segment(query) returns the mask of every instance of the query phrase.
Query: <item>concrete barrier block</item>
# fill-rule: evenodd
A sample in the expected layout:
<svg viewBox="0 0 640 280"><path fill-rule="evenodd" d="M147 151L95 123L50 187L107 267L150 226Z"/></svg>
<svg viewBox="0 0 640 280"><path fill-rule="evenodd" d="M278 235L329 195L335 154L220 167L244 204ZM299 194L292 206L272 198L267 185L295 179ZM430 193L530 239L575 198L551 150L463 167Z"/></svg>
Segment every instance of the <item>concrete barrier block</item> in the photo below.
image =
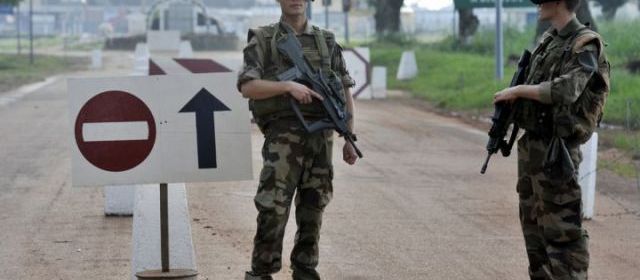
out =
<svg viewBox="0 0 640 280"><path fill-rule="evenodd" d="M98 49L94 49L96 50L92 50L91 55L91 69L100 69L103 67L102 50Z"/></svg>
<svg viewBox="0 0 640 280"><path fill-rule="evenodd" d="M598 144L598 134L595 132L588 142L581 146L581 151L583 156L583 160L579 167L579 182L582 191L583 213L583 217L586 219L590 219L594 216L596 184Z"/></svg>
<svg viewBox="0 0 640 280"><path fill-rule="evenodd" d="M150 51L175 52L179 51L181 39L180 36L180 32L176 30L170 30L166 31L149 31L147 34L147 43Z"/></svg>
<svg viewBox="0 0 640 280"><path fill-rule="evenodd" d="M190 41L181 41L179 48L178 58L193 58L194 54L193 53L193 49Z"/></svg>
<svg viewBox="0 0 640 280"><path fill-rule="evenodd" d="M414 51L405 51L402 55L400 63L397 74L397 80L407 80L415 78L418 74L418 68L415 53Z"/></svg>
<svg viewBox="0 0 640 280"><path fill-rule="evenodd" d="M131 75L136 76L144 76L148 75L149 64L150 52L147 44L143 43L138 43L135 50L134 55L133 71L132 71Z"/></svg>
<svg viewBox="0 0 640 280"><path fill-rule="evenodd" d="M115 185L111 186L104 186L104 195L105 199L104 210L106 216L132 216L133 214L136 185Z"/></svg>
<svg viewBox="0 0 640 280"><path fill-rule="evenodd" d="M136 273L144 271L161 269L161 264L159 202L159 184L151 185L138 185L136 189L133 224L132 255L131 265L132 269L131 279L136 280ZM189 269L196 270L196 260L193 245L185 184L169 184L168 190L170 269Z"/></svg>
<svg viewBox="0 0 640 280"><path fill-rule="evenodd" d="M150 51L148 45L144 43L137 43L136 46L134 54L134 58L137 60L148 60L150 56Z"/></svg>
<svg viewBox="0 0 640 280"><path fill-rule="evenodd" d="M387 67L382 67L377 66L373 67L372 74L372 82L373 98L378 99L383 99L387 97Z"/></svg>

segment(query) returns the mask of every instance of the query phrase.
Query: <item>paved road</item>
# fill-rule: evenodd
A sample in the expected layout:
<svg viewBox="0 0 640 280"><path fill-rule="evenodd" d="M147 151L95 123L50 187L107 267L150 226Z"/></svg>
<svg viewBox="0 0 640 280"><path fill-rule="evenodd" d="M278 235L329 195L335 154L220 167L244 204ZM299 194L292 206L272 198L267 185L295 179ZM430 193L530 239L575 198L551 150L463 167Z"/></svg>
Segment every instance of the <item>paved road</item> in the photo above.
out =
<svg viewBox="0 0 640 280"><path fill-rule="evenodd" d="M515 191L515 159L495 158L486 176L479 176L478 171L484 157L485 134L455 119L445 118L418 108L404 97L391 100L357 102L357 131L365 158L352 168L338 161L342 139L337 139L334 198L326 211L321 240L321 263L319 269L325 279L360 280L365 279L526 279L526 258L517 218L517 197ZM0 279L125 279L129 278L131 249L131 218L107 218L103 216L102 188L70 188L69 132L65 83L62 79L7 105L0 105L0 194ZM252 199L257 185L252 181L188 185L190 211L200 279L242 279L242 272L248 268L256 214ZM586 223L591 235L591 279L640 279L640 214L614 196L598 194L595 219ZM89 73L95 75L127 73L129 66L122 57L110 57L108 71ZM255 174L259 172L261 137L254 129L253 145ZM291 219L286 237L285 256L291 249L295 222ZM289 279L289 269L284 269L275 279Z"/></svg>

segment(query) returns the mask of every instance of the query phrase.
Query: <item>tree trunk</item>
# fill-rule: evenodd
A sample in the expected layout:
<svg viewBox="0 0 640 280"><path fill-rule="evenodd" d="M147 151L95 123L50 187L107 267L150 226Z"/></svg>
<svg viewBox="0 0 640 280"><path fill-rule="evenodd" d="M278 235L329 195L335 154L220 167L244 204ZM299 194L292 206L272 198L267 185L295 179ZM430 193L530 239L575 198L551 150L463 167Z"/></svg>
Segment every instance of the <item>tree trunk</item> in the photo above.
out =
<svg viewBox="0 0 640 280"><path fill-rule="evenodd" d="M374 16L375 20L376 31L380 34L385 34L399 32L401 24L400 17L400 10L403 4L404 0L374 0L374 6L376 11Z"/></svg>
<svg viewBox="0 0 640 280"><path fill-rule="evenodd" d="M471 37L475 34L478 29L479 25L479 20L477 16L473 14L473 10L471 8L467 9L458 9L459 19L460 23L459 24L459 41L463 44L468 44Z"/></svg>
<svg viewBox="0 0 640 280"><path fill-rule="evenodd" d="M592 30L597 31L597 26L595 21L592 15L587 0L581 2L581 4L576 12L577 17L580 22L586 25L589 25ZM538 22L535 39L537 41L540 36L547 30L550 28L550 23L545 21L546 22Z"/></svg>
<svg viewBox="0 0 640 280"><path fill-rule="evenodd" d="M602 6L602 10L604 19L608 21L613 20L618 9L620 7L625 4L628 0L595 0Z"/></svg>

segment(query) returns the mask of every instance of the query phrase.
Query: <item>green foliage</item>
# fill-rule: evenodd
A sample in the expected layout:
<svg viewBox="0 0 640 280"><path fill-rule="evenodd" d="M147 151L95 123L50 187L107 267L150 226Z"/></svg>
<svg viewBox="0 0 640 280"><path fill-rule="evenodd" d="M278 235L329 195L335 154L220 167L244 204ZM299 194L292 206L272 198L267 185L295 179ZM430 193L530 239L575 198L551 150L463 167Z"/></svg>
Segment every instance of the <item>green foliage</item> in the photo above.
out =
<svg viewBox="0 0 640 280"><path fill-rule="evenodd" d="M606 105L605 110L604 121L607 123L611 123L621 125L626 125L628 118L631 123L631 128L640 128L640 97L638 94L638 89L640 89L640 76L636 74L631 74L621 67L614 67L611 76L611 92Z"/></svg>
<svg viewBox="0 0 640 280"><path fill-rule="evenodd" d="M614 135L613 142L614 146L630 152L634 154L638 153L640 148L640 135L637 133L616 133Z"/></svg>
<svg viewBox="0 0 640 280"><path fill-rule="evenodd" d="M437 49L445 51L467 52L479 54L493 55L495 51L495 32L491 30L481 30L476 33L468 44L461 44L456 38L449 36L442 41L433 45ZM505 45L505 53L507 56L512 55L519 55L527 48L531 48L534 42L535 30L535 26L531 26L522 31L520 31L514 28L506 28L504 33Z"/></svg>
<svg viewBox="0 0 640 280"><path fill-rule="evenodd" d="M407 46L392 40L370 44L373 65L387 66L389 88L409 91L416 97L425 99L438 107L449 110L462 110L488 114L492 109L492 98L494 93L507 86L511 75L516 70L512 63L505 67L506 79L499 82L495 80L493 49L494 33L487 31L480 31L467 46L460 46L451 38L432 44L421 44L414 42ZM605 108L604 123L625 126L629 123L636 129L640 128L640 96L637 91L640 87L640 75L628 72L624 66L631 60L640 60L640 25L640 21L626 23L606 22L601 25L601 32L608 45L606 51L612 65L611 80L611 92ZM601 135L605 145L615 147L640 159L640 132L621 131L617 132L608 131ZM524 48L530 48L535 31L531 28L522 33L510 28L505 32L506 56L520 54ZM395 77L402 52L410 49L415 50L420 73L418 77L409 81L398 81ZM625 176L635 176L635 169L632 163L602 161L602 166Z"/></svg>
<svg viewBox="0 0 640 280"><path fill-rule="evenodd" d="M493 56L495 32L485 30L477 33L468 45L460 46L452 37L433 44L421 44L412 42L408 45L392 40L372 44L372 61L374 65L387 66L389 75L388 80L390 88L397 88L410 91L416 96L424 98L445 109L456 109L491 110L491 94L508 85L509 76L515 69L511 62L506 68L507 78L499 83L495 81ZM601 33L608 45L606 52L612 64L611 80L612 84L611 93L607 103L604 122L621 125L625 124L628 116L627 103L630 99L634 105L631 109L631 119L640 119L640 97L637 92L640 87L640 75L628 73L624 66L630 59L640 59L640 35L640 21L633 22L606 22L601 25ZM505 30L505 56L519 56L523 49L532 47L535 27L531 27L522 32L509 28ZM397 81L395 77L402 50L415 49L420 71L420 76L411 81Z"/></svg>
<svg viewBox="0 0 640 280"><path fill-rule="evenodd" d="M491 103L493 93L509 84L508 78L502 81L495 81L493 69L495 65L492 58L475 54L446 52L425 46L416 46L416 57L420 70L419 77L409 81L399 81L394 78L404 48L388 46L384 48L372 48L372 60L374 65L385 65L388 69L388 77L389 87L403 89L412 92L415 96L426 99L443 108L468 110L473 109L486 109ZM514 67L509 67L506 71L515 71Z"/></svg>
<svg viewBox="0 0 640 280"><path fill-rule="evenodd" d="M8 4L14 6L18 3L24 1L22 0L0 0L0 4Z"/></svg>
<svg viewBox="0 0 640 280"><path fill-rule="evenodd" d="M86 65L86 60L74 59L51 56L36 56L34 65L29 65L29 59L27 55L12 55L0 54L0 93L17 87L24 84L40 81L49 76L58 74L67 71L82 69L82 65Z"/></svg>
<svg viewBox="0 0 640 280"><path fill-rule="evenodd" d="M406 34L401 32L387 32L389 33L384 33L376 35L376 39L378 43L384 43L392 45L401 46L406 46L404 47L413 46L419 43L418 42L415 37Z"/></svg>
<svg viewBox="0 0 640 280"><path fill-rule="evenodd" d="M608 160L604 159L598 161L598 169L605 169L610 170L621 176L628 178L635 178L637 175L637 171L635 166L632 162L618 161Z"/></svg>
<svg viewBox="0 0 640 280"><path fill-rule="evenodd" d="M56 47L57 46L62 46L63 42L62 37L40 37L34 38L33 44L35 49ZM17 39L13 37L0 39L0 51L5 52L15 52L17 47ZM24 33L21 39L22 53L28 51L29 46L29 42L28 37Z"/></svg>
<svg viewBox="0 0 640 280"><path fill-rule="evenodd" d="M600 25L600 31L607 45L606 50L613 67L621 67L631 59L640 60L640 39L638 35L640 32L640 20L634 20L636 21L624 22L605 22Z"/></svg>

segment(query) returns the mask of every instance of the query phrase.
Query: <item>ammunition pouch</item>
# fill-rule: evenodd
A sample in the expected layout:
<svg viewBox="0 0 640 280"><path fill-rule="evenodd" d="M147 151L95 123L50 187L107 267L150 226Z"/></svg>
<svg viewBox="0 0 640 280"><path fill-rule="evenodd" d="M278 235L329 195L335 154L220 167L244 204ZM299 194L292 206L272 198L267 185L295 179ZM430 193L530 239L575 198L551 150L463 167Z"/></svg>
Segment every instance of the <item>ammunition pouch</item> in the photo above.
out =
<svg viewBox="0 0 640 280"><path fill-rule="evenodd" d="M516 108L514 118L514 122L521 128L525 130L534 137L540 139L550 139L553 133L553 112L551 106L542 104L536 101L525 99L521 99L516 102Z"/></svg>

